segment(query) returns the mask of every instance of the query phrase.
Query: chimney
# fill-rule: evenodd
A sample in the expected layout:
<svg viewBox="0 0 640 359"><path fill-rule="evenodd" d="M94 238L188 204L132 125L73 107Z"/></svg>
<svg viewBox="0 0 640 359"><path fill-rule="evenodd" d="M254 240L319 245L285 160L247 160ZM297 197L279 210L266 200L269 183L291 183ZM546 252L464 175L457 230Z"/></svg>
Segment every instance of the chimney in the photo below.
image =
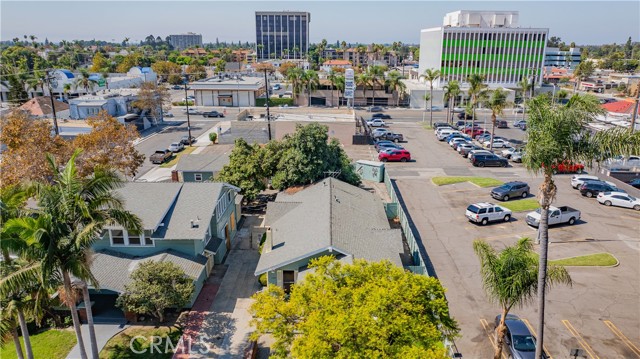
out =
<svg viewBox="0 0 640 359"><path fill-rule="evenodd" d="M266 233L265 241L263 247L263 253L268 253L272 251L273 247L272 232L270 227L266 227Z"/></svg>

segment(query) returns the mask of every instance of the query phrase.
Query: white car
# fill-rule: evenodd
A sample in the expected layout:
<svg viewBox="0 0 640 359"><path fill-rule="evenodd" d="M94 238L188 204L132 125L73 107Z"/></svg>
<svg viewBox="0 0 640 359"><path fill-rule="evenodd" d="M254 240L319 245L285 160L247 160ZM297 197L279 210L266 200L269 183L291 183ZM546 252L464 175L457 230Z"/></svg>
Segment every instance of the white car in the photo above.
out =
<svg viewBox="0 0 640 359"><path fill-rule="evenodd" d="M443 110L443 108L439 106L432 106L426 111L434 112L438 112Z"/></svg>
<svg viewBox="0 0 640 359"><path fill-rule="evenodd" d="M376 118L377 119L372 119L368 121L367 120L367 125L371 126L372 127L385 127L386 125L384 121L380 119Z"/></svg>
<svg viewBox="0 0 640 359"><path fill-rule="evenodd" d="M469 140L463 137L456 137L454 138L453 138L449 141L449 145L452 147L454 147L455 144L461 142L467 143Z"/></svg>
<svg viewBox="0 0 640 359"><path fill-rule="evenodd" d="M442 131L447 130L453 131L455 129L448 125L447 126L443 126L439 127L434 130L434 134L438 135L437 134Z"/></svg>
<svg viewBox="0 0 640 359"><path fill-rule="evenodd" d="M510 147L511 145L508 141L497 138L493 140L493 148L501 148ZM491 140L488 140L483 143L483 144L485 147L489 147L491 144Z"/></svg>
<svg viewBox="0 0 640 359"><path fill-rule="evenodd" d="M511 156L518 150L514 147L510 147L506 149L505 149L500 153L502 153L502 157L509 159L511 158Z"/></svg>
<svg viewBox="0 0 640 359"><path fill-rule="evenodd" d="M610 185L610 186L617 187L617 185L612 182L602 180L596 176L580 174L578 174L571 177L571 185L574 189L578 189L585 181L597 181L604 182Z"/></svg>
<svg viewBox="0 0 640 359"><path fill-rule="evenodd" d="M466 210L465 215L470 221L484 225L485 225L489 222L496 221L500 221L509 222L512 215L512 211L502 206L486 202L479 203L476 203L468 206Z"/></svg>
<svg viewBox="0 0 640 359"><path fill-rule="evenodd" d="M468 158L470 158L473 156L471 155L480 154L494 154L490 151L486 150L470 150L468 154Z"/></svg>
<svg viewBox="0 0 640 359"><path fill-rule="evenodd" d="M390 131L386 129L382 128L378 128L372 131L372 136L375 138L377 138L385 135L389 133L390 133Z"/></svg>
<svg viewBox="0 0 640 359"><path fill-rule="evenodd" d="M174 153L181 151L184 149L184 145L180 142L174 142L169 145L168 150Z"/></svg>
<svg viewBox="0 0 640 359"><path fill-rule="evenodd" d="M461 113L465 112L465 108L461 107L454 107L453 110L454 113Z"/></svg>
<svg viewBox="0 0 640 359"><path fill-rule="evenodd" d="M168 112L163 112L162 116L164 117L168 117L170 118L175 116L172 113Z"/></svg>
<svg viewBox="0 0 640 359"><path fill-rule="evenodd" d="M622 192L600 192L597 197L598 202L607 206L617 206L627 208L631 208L640 211L640 199L634 197L626 193Z"/></svg>
<svg viewBox="0 0 640 359"><path fill-rule="evenodd" d="M440 131L437 135L438 140L443 141L444 141L445 138L452 134L457 133L461 133L460 131L454 130L442 130L444 131Z"/></svg>

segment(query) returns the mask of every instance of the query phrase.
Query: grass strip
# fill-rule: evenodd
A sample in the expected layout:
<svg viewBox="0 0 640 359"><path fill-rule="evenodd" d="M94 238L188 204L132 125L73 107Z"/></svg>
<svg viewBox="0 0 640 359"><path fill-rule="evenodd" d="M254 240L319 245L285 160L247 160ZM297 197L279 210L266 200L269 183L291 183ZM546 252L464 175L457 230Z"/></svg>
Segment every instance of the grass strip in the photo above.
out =
<svg viewBox="0 0 640 359"><path fill-rule="evenodd" d="M592 254L581 256L572 257L555 260L550 261L550 263L555 265L570 266L612 266L617 264L618 260L612 254L608 253L595 253L597 254Z"/></svg>
<svg viewBox="0 0 640 359"><path fill-rule="evenodd" d="M537 200L533 198L528 198L530 199L525 199L502 202L498 204L509 209L514 212L532 211L540 207L540 206Z"/></svg>
<svg viewBox="0 0 640 359"><path fill-rule="evenodd" d="M165 352L168 339L174 347L177 347L182 331L172 325L171 327L165 326L160 327L150 326L133 326L126 329L110 339L101 351L99 355L99 359L131 359L135 358L154 359L170 359L173 355L172 351ZM153 338L161 338L161 342L156 348L162 348L160 353L156 350L151 350L150 345ZM135 353L132 348L136 351L141 354Z"/></svg>
<svg viewBox="0 0 640 359"><path fill-rule="evenodd" d="M432 182L436 185L440 186L464 182L470 182L480 187L489 187L498 186L504 183L494 178L481 177L463 176L444 176L442 177L433 177Z"/></svg>
<svg viewBox="0 0 640 359"><path fill-rule="evenodd" d="M194 146L186 146L184 150L173 155L173 156L170 161L164 163L159 166L162 168L169 168L177 164L178 161L181 156L185 154L188 154L194 151L197 148Z"/></svg>
<svg viewBox="0 0 640 359"><path fill-rule="evenodd" d="M35 358L60 359L65 359L76 343L75 333L70 330L49 329L42 332L30 335L30 339L33 352ZM10 340L4 347L0 349L0 358L5 359L9 359L18 358L12 341ZM23 348L24 348L23 338L19 337Z"/></svg>

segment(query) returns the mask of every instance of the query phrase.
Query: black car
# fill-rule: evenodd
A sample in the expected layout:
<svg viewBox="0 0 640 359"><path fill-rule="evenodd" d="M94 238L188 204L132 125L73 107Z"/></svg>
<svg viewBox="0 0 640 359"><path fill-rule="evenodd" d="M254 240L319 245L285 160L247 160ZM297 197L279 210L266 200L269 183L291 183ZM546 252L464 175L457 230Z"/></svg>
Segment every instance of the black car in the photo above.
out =
<svg viewBox="0 0 640 359"><path fill-rule="evenodd" d="M176 90L182 89L182 87L178 85L173 85L171 88L171 89Z"/></svg>
<svg viewBox="0 0 640 359"><path fill-rule="evenodd" d="M499 128L508 128L508 122L505 120L497 120L496 123L496 127Z"/></svg>
<svg viewBox="0 0 640 359"><path fill-rule="evenodd" d="M371 116L371 117L375 119L375 118L386 119L391 119L391 116L387 114L380 113L376 113Z"/></svg>
<svg viewBox="0 0 640 359"><path fill-rule="evenodd" d="M591 198L597 196L601 192L624 192L624 191L616 187L604 182L596 181L585 181L580 187L580 193L584 196Z"/></svg>
<svg viewBox="0 0 640 359"><path fill-rule="evenodd" d="M474 117L470 114L460 113L456 116L460 119L465 119L465 115L466 115L466 119L471 119Z"/></svg>
<svg viewBox="0 0 640 359"><path fill-rule="evenodd" d="M500 200L507 201L511 198L521 197L526 198L530 192L530 188L528 184L524 182L518 181L514 181L512 182L508 182L502 185L491 190L491 196L496 199Z"/></svg>
<svg viewBox="0 0 640 359"><path fill-rule="evenodd" d="M224 114L214 110L215 111L204 112L202 113L203 117L213 117L220 118L224 117Z"/></svg>
<svg viewBox="0 0 640 359"><path fill-rule="evenodd" d="M194 143L196 142L196 138L192 136L191 137L191 141L190 141L189 140L189 136L182 136L181 140L179 141L184 145L190 145L190 142L192 143Z"/></svg>
<svg viewBox="0 0 640 359"><path fill-rule="evenodd" d="M473 166L482 167L489 166L508 167L508 160L504 158L498 156L494 154L477 154L473 156L472 162Z"/></svg>
<svg viewBox="0 0 640 359"><path fill-rule="evenodd" d="M639 188L640 190L640 178L637 178L632 180L628 183L632 186L636 188Z"/></svg>

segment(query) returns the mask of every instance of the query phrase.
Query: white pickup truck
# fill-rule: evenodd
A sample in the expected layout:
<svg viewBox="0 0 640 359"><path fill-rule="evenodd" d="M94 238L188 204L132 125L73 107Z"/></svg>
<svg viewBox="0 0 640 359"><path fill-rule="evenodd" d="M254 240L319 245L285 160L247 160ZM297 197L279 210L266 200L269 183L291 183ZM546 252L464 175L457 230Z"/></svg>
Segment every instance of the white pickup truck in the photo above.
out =
<svg viewBox="0 0 640 359"><path fill-rule="evenodd" d="M568 223L569 225L573 225L576 221L580 219L581 213L580 211L573 208L567 206L555 207L551 206L549 210L548 226L564 223ZM534 227L538 227L539 225L541 216L540 215L541 209L539 208L535 211L531 212L527 214L526 219L526 223Z"/></svg>

